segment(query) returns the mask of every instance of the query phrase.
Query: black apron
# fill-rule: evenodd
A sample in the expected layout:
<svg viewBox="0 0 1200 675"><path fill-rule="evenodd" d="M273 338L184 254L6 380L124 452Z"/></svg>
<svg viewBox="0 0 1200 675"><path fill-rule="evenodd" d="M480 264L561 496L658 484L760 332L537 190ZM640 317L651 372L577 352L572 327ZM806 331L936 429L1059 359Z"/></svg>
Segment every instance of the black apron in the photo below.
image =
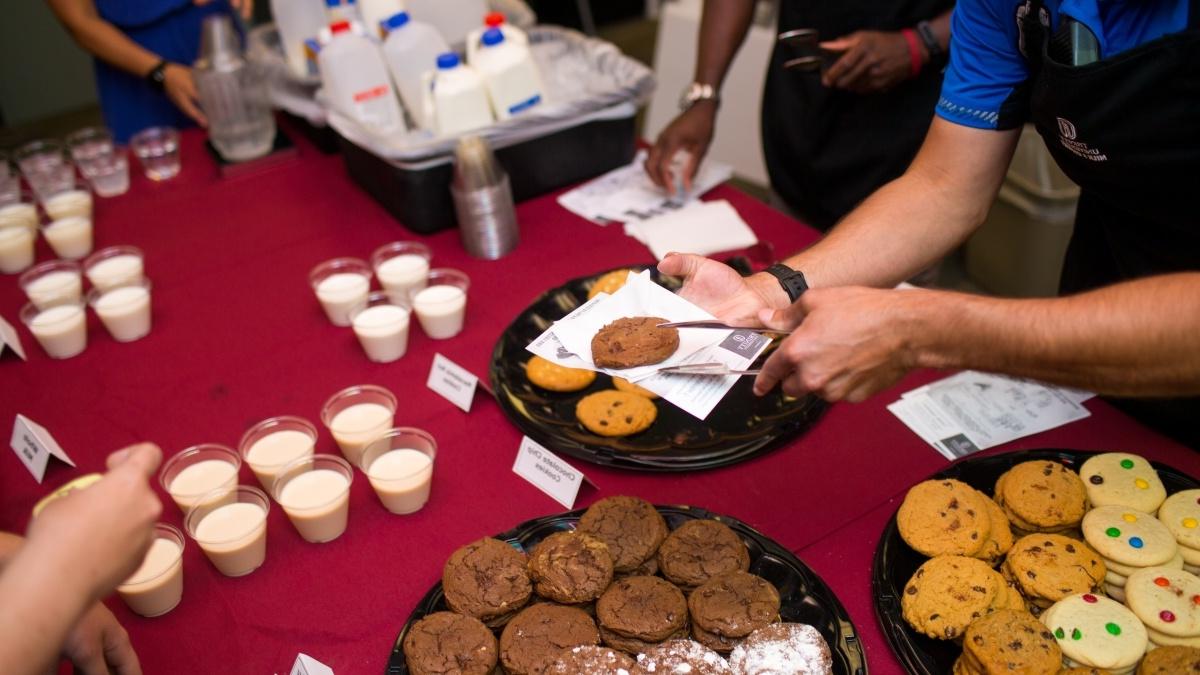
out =
<svg viewBox="0 0 1200 675"><path fill-rule="evenodd" d="M1188 28L1083 67L1063 64L1051 57L1042 0L1027 0L1020 19L1025 57L1030 66L1030 107L1032 119L1056 162L1068 176L1082 187L1074 234L1069 245L1060 286L1065 294L1155 274L1200 270L1200 207L1197 202L1200 172L1200 0L1190 0ZM1200 398L1181 399L1118 399L1112 401L1137 418L1194 448L1200 449Z"/></svg>
<svg viewBox="0 0 1200 675"><path fill-rule="evenodd" d="M822 87L819 74L789 71L781 64L793 56L786 45L776 45L770 62L762 102L762 144L772 188L805 221L824 232L880 186L904 173L925 136L941 90L941 64L927 65L919 76L883 93L864 95ZM953 0L782 0L779 10L779 32L814 27L823 42L860 30L896 31L929 19L953 7Z"/></svg>

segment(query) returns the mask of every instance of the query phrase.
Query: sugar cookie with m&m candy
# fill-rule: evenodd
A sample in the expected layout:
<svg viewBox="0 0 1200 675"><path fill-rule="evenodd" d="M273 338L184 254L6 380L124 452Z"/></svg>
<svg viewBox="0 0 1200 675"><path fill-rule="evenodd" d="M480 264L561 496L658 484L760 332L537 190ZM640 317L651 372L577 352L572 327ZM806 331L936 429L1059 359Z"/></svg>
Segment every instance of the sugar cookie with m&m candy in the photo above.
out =
<svg viewBox="0 0 1200 675"><path fill-rule="evenodd" d="M1092 593L1070 595L1054 604L1039 617L1054 636L1063 653L1064 665L1069 668L1090 667L1106 669L1114 673L1131 673L1146 651L1148 644L1146 628L1134 613L1114 600Z"/></svg>
<svg viewBox="0 0 1200 675"><path fill-rule="evenodd" d="M1195 574L1200 574L1200 489L1192 489L1175 493L1166 499L1159 510L1159 519L1175 537L1185 564L1185 569Z"/></svg>
<svg viewBox="0 0 1200 675"><path fill-rule="evenodd" d="M1134 454L1114 452L1096 455L1084 462L1079 470L1087 492L1089 502L1095 507L1116 505L1123 506L1147 513L1155 513L1168 494L1156 471L1146 459Z"/></svg>
<svg viewBox="0 0 1200 675"><path fill-rule="evenodd" d="M1152 515L1122 506L1102 506L1088 512L1082 520L1082 532L1087 543L1107 560L1117 563L1116 572L1125 573L1120 567L1140 568L1161 565L1175 558L1178 553L1178 546L1170 531Z"/></svg>
<svg viewBox="0 0 1200 675"><path fill-rule="evenodd" d="M1185 571L1161 567L1151 567L1130 574L1126 583L1126 603L1149 630L1165 636L1179 638L1200 638L1200 578Z"/></svg>

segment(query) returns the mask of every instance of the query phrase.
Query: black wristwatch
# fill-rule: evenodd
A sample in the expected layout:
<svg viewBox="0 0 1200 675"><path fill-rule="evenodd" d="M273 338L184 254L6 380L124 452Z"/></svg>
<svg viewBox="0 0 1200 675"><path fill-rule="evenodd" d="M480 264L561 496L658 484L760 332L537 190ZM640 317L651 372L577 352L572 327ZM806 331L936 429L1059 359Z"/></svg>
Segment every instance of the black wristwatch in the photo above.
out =
<svg viewBox="0 0 1200 675"><path fill-rule="evenodd" d="M144 79L153 87L158 91L165 91L165 69L169 63L165 58L159 62L152 70L147 73Z"/></svg>
<svg viewBox="0 0 1200 675"><path fill-rule="evenodd" d="M800 271L794 270L782 264L777 263L768 267L765 271L775 277L789 297L789 301L793 303L808 289L808 285L803 275Z"/></svg>
<svg viewBox="0 0 1200 675"><path fill-rule="evenodd" d="M943 54L944 51L937 39L932 27L928 21L921 21L916 24L915 29L917 34L928 53L931 62Z"/></svg>

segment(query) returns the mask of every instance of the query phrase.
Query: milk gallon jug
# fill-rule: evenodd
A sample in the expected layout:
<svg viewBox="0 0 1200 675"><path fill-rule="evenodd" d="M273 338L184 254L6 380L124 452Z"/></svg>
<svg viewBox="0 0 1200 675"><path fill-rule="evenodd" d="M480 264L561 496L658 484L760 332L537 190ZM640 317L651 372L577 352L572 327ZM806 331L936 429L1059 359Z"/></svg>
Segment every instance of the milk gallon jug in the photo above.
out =
<svg viewBox="0 0 1200 675"><path fill-rule="evenodd" d="M458 55L452 51L437 57L437 71L426 73L425 78L428 83L425 92L426 117L433 120L434 130L440 135L450 135L486 126L494 121L485 86L482 77L471 68L460 63Z"/></svg>
<svg viewBox="0 0 1200 675"><path fill-rule="evenodd" d="M506 40L503 33L496 27L484 32L474 66L483 78L497 119L504 120L527 110L541 103L543 99L543 89L538 72L528 48Z"/></svg>
<svg viewBox="0 0 1200 675"><path fill-rule="evenodd" d="M290 71L297 77L305 77L308 73L308 66L304 46L304 41L317 36L320 31L327 23L323 0L271 0L271 9Z"/></svg>
<svg viewBox="0 0 1200 675"><path fill-rule="evenodd" d="M379 47L370 39L352 32L349 22L341 21L330 25L332 36L329 44L321 49L318 59L324 93L336 110L352 118L376 134L387 135L405 131L402 113L390 81L388 71Z"/></svg>
<svg viewBox="0 0 1200 675"><path fill-rule="evenodd" d="M432 120L428 119L425 113L423 84L424 74L435 69L439 55L451 51L437 30L430 25L423 22L412 20L406 12L399 12L385 20L384 24L387 34L382 47L389 70L403 102L417 126L428 129L433 127Z"/></svg>

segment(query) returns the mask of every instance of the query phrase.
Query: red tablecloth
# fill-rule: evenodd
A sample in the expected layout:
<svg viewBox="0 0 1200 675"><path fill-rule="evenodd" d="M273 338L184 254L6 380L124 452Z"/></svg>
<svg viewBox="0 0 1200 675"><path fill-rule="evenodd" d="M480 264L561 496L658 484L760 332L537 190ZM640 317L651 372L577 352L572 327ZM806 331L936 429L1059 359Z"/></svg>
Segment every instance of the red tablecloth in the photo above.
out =
<svg viewBox="0 0 1200 675"><path fill-rule="evenodd" d="M293 413L317 422L320 405L335 391L358 382L385 385L400 397L397 423L427 428L439 442L432 500L419 514L403 517L387 514L360 473L352 486L350 527L340 539L320 546L303 542L277 506L269 516L268 559L261 569L243 579L221 577L192 541L185 550L185 593L180 607L158 619L137 618L115 598L108 602L128 629L147 673L285 673L300 650L332 666L339 673L380 673L409 610L439 577L443 561L457 545L563 509L510 471L521 435L483 395L467 415L423 386L436 351L485 377L492 346L507 323L539 293L568 279L621 264L652 262L649 252L616 227L600 228L571 215L548 196L518 206L523 241L513 254L495 263L466 257L454 230L423 238L434 250L434 265L461 268L473 278L465 333L437 343L413 328L408 355L390 366L367 362L350 330L329 325L306 282L309 269L334 256L367 256L383 242L414 238L348 180L337 157L321 156L302 142L300 158L257 174L220 180L197 132L183 134L183 174L161 185L136 176L126 196L96 200L96 247L130 243L145 249L147 274L154 282L154 331L131 345L115 343L93 315L89 319L89 348L66 362L50 360L21 326L29 362L6 356L0 364L0 423L21 412L48 428L80 467L53 466L39 487L11 452L0 452L0 529L23 532L32 506L43 493L84 472L101 470L106 453L131 442L153 439L169 454L202 441L235 445L245 428L266 417ZM798 553L833 587L849 610L865 645L872 673L900 670L876 626L870 598L869 574L874 542L903 489L947 464L883 407L905 391L937 377L926 371L861 405L835 405L812 431L779 450L734 467L685 475L649 475L580 465L600 488L582 495L581 507L600 496L630 493L658 503L692 504L740 518ZM1197 455L1145 429L1101 402L1092 401L1092 418L1004 447L1126 448L1197 473ZM730 200L760 236L782 254L814 241L816 232L727 187L712 196ZM23 299L13 276L0 279L0 314L14 324ZM164 494L164 519L181 526L182 516ZM338 453L324 429L317 451ZM256 484L251 472L243 467L242 482ZM39 260L53 257L41 241Z"/></svg>

